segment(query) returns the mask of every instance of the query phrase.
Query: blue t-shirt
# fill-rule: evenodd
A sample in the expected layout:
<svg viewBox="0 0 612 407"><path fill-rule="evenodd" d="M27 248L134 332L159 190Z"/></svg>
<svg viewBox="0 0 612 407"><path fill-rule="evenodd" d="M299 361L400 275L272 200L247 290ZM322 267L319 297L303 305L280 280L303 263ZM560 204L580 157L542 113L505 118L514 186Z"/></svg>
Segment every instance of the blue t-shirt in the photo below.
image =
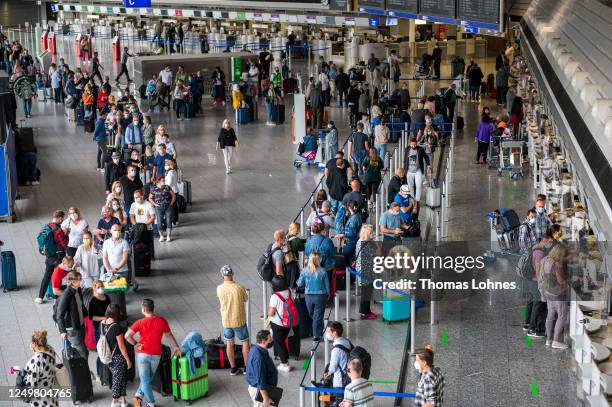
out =
<svg viewBox="0 0 612 407"><path fill-rule="evenodd" d="M397 193L393 201L399 203L401 208L406 208L410 206L413 200L412 196L410 195L404 198L401 194ZM409 223L411 220L412 211L402 212L404 211L400 210L400 216L401 220L407 223Z"/></svg>
<svg viewBox="0 0 612 407"><path fill-rule="evenodd" d="M156 171L157 176L164 176L165 174L165 161L168 160L174 161L173 157L169 154L167 152L164 156L158 155L153 158L153 165L158 168L157 169L157 173Z"/></svg>
<svg viewBox="0 0 612 407"><path fill-rule="evenodd" d="M389 212L391 211L385 211L381 217L378 225L392 230L399 229L401 224L401 220L400 213L396 214ZM385 232L384 236L396 237L396 234L386 233Z"/></svg>

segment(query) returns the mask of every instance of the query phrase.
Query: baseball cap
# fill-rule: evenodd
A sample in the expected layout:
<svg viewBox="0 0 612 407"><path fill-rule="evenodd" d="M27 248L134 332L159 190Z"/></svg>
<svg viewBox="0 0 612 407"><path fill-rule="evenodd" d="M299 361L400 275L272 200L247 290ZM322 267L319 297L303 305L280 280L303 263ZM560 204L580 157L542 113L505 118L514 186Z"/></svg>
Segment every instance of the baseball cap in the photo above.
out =
<svg viewBox="0 0 612 407"><path fill-rule="evenodd" d="M222 276L226 277L227 276L233 276L233 274L234 274L232 269L229 265L226 265L222 266L220 271L221 271Z"/></svg>
<svg viewBox="0 0 612 407"><path fill-rule="evenodd" d="M114 158L120 158L121 156L121 154L120 153L115 151L115 152L112 153L111 157Z"/></svg>
<svg viewBox="0 0 612 407"><path fill-rule="evenodd" d="M406 184L405 184L400 187L400 194L403 195L408 195L410 193L410 189L408 185Z"/></svg>

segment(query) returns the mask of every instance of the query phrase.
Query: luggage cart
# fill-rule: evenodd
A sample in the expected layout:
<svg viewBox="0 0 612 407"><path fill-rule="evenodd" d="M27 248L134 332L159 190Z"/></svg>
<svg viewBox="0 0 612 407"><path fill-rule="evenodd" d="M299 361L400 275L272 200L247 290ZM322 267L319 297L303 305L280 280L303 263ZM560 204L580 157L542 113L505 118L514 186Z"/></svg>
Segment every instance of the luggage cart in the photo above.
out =
<svg viewBox="0 0 612 407"><path fill-rule="evenodd" d="M501 221L502 215L500 211L506 208L502 208L486 214L486 216L489 222L491 247L485 254L484 258L492 262L497 255L503 255L514 254L519 251L518 240L519 228L517 227L507 231L504 228Z"/></svg>
<svg viewBox="0 0 612 407"><path fill-rule="evenodd" d="M523 177L523 172L522 168L523 164L523 141L500 141L498 175L502 176L504 171L508 171L511 179L518 179L519 177Z"/></svg>

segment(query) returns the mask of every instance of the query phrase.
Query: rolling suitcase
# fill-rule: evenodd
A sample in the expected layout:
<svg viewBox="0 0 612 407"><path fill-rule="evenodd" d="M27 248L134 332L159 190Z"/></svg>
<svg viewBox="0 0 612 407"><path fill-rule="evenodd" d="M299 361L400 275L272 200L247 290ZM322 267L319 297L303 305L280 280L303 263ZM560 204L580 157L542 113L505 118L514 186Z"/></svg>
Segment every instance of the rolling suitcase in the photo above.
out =
<svg viewBox="0 0 612 407"><path fill-rule="evenodd" d="M295 93L296 85L296 79L292 78L285 78L282 83L282 87L283 93L287 94L290 93Z"/></svg>
<svg viewBox="0 0 612 407"><path fill-rule="evenodd" d="M187 204L192 205L192 203L191 182L187 181L182 178L182 172L180 169L178 172L178 181L177 185L178 189L178 194L182 196Z"/></svg>
<svg viewBox="0 0 612 407"><path fill-rule="evenodd" d="M457 116L457 123L456 125L458 130L462 130L464 127L464 118L461 116Z"/></svg>
<svg viewBox="0 0 612 407"><path fill-rule="evenodd" d="M387 322L403 321L410 318L410 300L404 295L392 292L386 292L383 298L383 312L382 319Z"/></svg>
<svg viewBox="0 0 612 407"><path fill-rule="evenodd" d="M296 294L295 302L299 313L299 334L300 338L308 338L313 337L312 328L312 320L307 310L304 294Z"/></svg>
<svg viewBox="0 0 612 407"><path fill-rule="evenodd" d="M63 353L63 364L66 368L69 374L71 386L71 395L73 403L80 402L87 402L91 403L93 400L93 389L92 382L87 359L82 357L74 347L65 347Z"/></svg>
<svg viewBox="0 0 612 407"><path fill-rule="evenodd" d="M84 121L84 131L88 133L93 133L95 125L95 123L93 119L88 119Z"/></svg>
<svg viewBox="0 0 612 407"><path fill-rule="evenodd" d="M226 351L226 345L220 337L212 340L206 340L206 347L208 366L209 369L230 369L231 367ZM234 345L235 361L236 367L240 368L244 367L244 358L242 352L242 346L237 344Z"/></svg>
<svg viewBox="0 0 612 407"><path fill-rule="evenodd" d="M247 124L250 120L250 113L251 113L249 108L239 108L237 112L237 116L238 124Z"/></svg>
<svg viewBox="0 0 612 407"><path fill-rule="evenodd" d="M83 104L79 104L76 108L75 110L76 112L76 124L79 126L84 126L85 116L84 108Z"/></svg>
<svg viewBox="0 0 612 407"><path fill-rule="evenodd" d="M160 362L151 383L152 389L163 396L167 396L172 394L172 371L171 367L172 361L172 357L171 350L168 346L162 345L162 350Z"/></svg>
<svg viewBox="0 0 612 407"><path fill-rule="evenodd" d="M198 399L207 395L208 391L208 368L206 356L202 359L194 359L196 373L192 374L189 358L185 356L181 357L175 356L172 359L172 393L175 401L181 400L186 401L189 406L193 401Z"/></svg>
<svg viewBox="0 0 612 407"><path fill-rule="evenodd" d="M12 291L17 289L16 267L16 263L14 253L11 251L6 251L1 253L2 282L3 292Z"/></svg>
<svg viewBox="0 0 612 407"><path fill-rule="evenodd" d="M118 291L110 292L106 291L106 293L111 301L111 303L114 303L119 305L121 314L121 319L123 320L127 320L126 299L125 292L123 291Z"/></svg>
<svg viewBox="0 0 612 407"><path fill-rule="evenodd" d="M39 101L46 102L45 91L45 89L37 89L37 100Z"/></svg>
<svg viewBox="0 0 612 407"><path fill-rule="evenodd" d="M152 254L149 242L137 242L132 245L131 257L132 267L133 274L137 277L145 277L150 276L151 272L151 264Z"/></svg>
<svg viewBox="0 0 612 407"><path fill-rule="evenodd" d="M272 108L272 114L274 123L278 125L283 124L285 120L285 106L284 104L281 104L277 105L273 105Z"/></svg>

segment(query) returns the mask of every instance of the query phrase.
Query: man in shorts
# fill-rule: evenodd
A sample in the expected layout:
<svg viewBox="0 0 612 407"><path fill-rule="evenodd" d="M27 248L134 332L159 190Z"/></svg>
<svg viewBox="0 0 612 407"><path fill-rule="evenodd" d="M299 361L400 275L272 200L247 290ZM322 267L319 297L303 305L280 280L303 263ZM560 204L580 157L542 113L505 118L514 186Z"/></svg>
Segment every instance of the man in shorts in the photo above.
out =
<svg viewBox="0 0 612 407"><path fill-rule="evenodd" d="M242 350L243 360L247 361L250 348L250 341L248 329L246 322L246 315L245 304L248 299L246 289L240 284L233 281L233 270L229 265L225 265L221 268L221 272L224 282L217 287L217 295L219 299L222 319L223 331L223 337L226 342L227 356L231 367L230 374L233 376L243 373L241 369L237 367L234 349L235 337L242 342Z"/></svg>

